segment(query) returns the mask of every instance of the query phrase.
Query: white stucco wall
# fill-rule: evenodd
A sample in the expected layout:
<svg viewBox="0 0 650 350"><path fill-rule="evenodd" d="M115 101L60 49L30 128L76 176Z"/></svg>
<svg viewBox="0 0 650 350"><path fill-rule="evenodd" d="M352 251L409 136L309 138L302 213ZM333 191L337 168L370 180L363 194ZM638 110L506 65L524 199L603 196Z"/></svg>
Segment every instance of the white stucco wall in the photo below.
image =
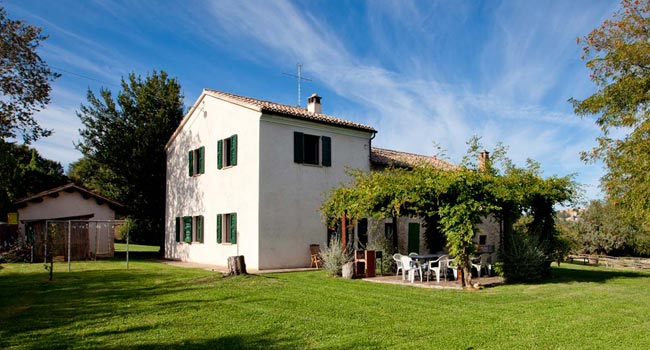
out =
<svg viewBox="0 0 650 350"><path fill-rule="evenodd" d="M70 193L62 191L58 193L58 197L44 196L42 202L28 202L25 208L18 209L19 221L26 221L64 218L80 216L93 215L90 220L111 220L115 219L115 212L106 203L98 204L94 197L85 199L82 194L76 191ZM20 223L20 231L25 233L24 224Z"/></svg>
<svg viewBox="0 0 650 350"><path fill-rule="evenodd" d="M327 231L319 210L327 192L348 178L345 172L346 166L369 171L369 142L371 133L276 116L263 115L260 124L260 151L259 244L260 250L259 269L299 267L309 266L309 244L318 244L324 247L327 237ZM299 164L294 163L294 131L314 135L331 137L332 167Z"/></svg>
<svg viewBox="0 0 650 350"><path fill-rule="evenodd" d="M245 255L247 268L258 269L258 213L259 173L259 125L260 113L222 100L209 95L202 95L198 102L199 104L167 150L166 231L166 258L225 266L228 256ZM204 215L204 243L175 243L175 218L179 217ZM236 244L216 243L216 215L237 212L238 240ZM237 151L237 165L222 169L217 169L217 141L234 135L238 134ZM205 146L205 173L197 176L188 177L188 151Z"/></svg>

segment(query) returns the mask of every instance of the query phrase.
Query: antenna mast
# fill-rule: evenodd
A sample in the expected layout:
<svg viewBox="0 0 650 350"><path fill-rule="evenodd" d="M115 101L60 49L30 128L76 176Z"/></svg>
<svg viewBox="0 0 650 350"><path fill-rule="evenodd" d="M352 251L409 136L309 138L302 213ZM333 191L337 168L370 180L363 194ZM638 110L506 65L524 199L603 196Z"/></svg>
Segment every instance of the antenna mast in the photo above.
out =
<svg viewBox="0 0 650 350"><path fill-rule="evenodd" d="M297 75L286 73L282 73L286 75L297 78L298 94L298 107L301 107L301 81L307 81L311 82L313 80L306 78L302 77L301 72L301 64L297 62Z"/></svg>

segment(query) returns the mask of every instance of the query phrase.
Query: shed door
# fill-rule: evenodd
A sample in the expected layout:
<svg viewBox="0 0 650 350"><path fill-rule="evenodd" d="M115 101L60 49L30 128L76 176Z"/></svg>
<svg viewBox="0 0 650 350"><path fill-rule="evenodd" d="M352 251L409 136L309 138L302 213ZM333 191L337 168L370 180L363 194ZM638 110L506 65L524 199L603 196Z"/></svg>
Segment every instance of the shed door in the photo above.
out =
<svg viewBox="0 0 650 350"><path fill-rule="evenodd" d="M409 223L408 228L408 253L414 252L419 253L420 229L420 224L418 223Z"/></svg>

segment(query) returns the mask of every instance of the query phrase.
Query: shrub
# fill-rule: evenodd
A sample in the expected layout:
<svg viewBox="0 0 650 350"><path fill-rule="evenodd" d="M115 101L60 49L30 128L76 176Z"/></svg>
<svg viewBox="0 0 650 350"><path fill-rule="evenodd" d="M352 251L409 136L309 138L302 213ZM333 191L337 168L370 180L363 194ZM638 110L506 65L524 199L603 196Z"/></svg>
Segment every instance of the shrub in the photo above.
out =
<svg viewBox="0 0 650 350"><path fill-rule="evenodd" d="M392 241L388 239L382 234L380 235L374 235L367 245L367 249L370 250L381 251L383 255L381 262L381 270L385 273L390 272L395 270L395 264L392 258L392 254L393 250L392 245ZM377 268L380 268L379 264L377 264Z"/></svg>
<svg viewBox="0 0 650 350"><path fill-rule="evenodd" d="M350 248L348 247L343 248L340 238L336 237L331 239L330 244L320 251L320 256L323 262L323 267L330 272L331 275L336 276L340 276L342 273L342 268L344 264L351 261L352 259L350 252Z"/></svg>
<svg viewBox="0 0 650 350"><path fill-rule="evenodd" d="M504 262L503 267L504 278L509 282L518 281L532 281L540 279L543 276L546 269L546 262L547 258L544 254L542 249L537 245L537 237L514 233L513 235L509 250L504 253L503 258Z"/></svg>

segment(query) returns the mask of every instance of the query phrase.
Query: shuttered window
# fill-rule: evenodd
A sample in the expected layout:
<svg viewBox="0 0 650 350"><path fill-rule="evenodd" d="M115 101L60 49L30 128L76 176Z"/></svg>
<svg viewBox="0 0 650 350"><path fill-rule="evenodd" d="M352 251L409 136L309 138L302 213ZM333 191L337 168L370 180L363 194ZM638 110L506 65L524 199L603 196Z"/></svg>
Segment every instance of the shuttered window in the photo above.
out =
<svg viewBox="0 0 650 350"><path fill-rule="evenodd" d="M237 244L237 213L229 213L227 214L217 214L217 243L226 243Z"/></svg>
<svg viewBox="0 0 650 350"><path fill-rule="evenodd" d="M204 145L196 149L189 151L188 156L188 173L190 177L201 174L204 174L205 170L205 150Z"/></svg>
<svg viewBox="0 0 650 350"><path fill-rule="evenodd" d="M220 169L237 165L237 135L233 135L230 137L222 140L218 140L217 145L218 150L217 154L218 158L218 169Z"/></svg>
<svg viewBox="0 0 650 350"><path fill-rule="evenodd" d="M294 132L294 162L299 164L320 165L327 167L331 166L332 159L331 146L331 138L327 136L321 136L305 134L300 132Z"/></svg>

